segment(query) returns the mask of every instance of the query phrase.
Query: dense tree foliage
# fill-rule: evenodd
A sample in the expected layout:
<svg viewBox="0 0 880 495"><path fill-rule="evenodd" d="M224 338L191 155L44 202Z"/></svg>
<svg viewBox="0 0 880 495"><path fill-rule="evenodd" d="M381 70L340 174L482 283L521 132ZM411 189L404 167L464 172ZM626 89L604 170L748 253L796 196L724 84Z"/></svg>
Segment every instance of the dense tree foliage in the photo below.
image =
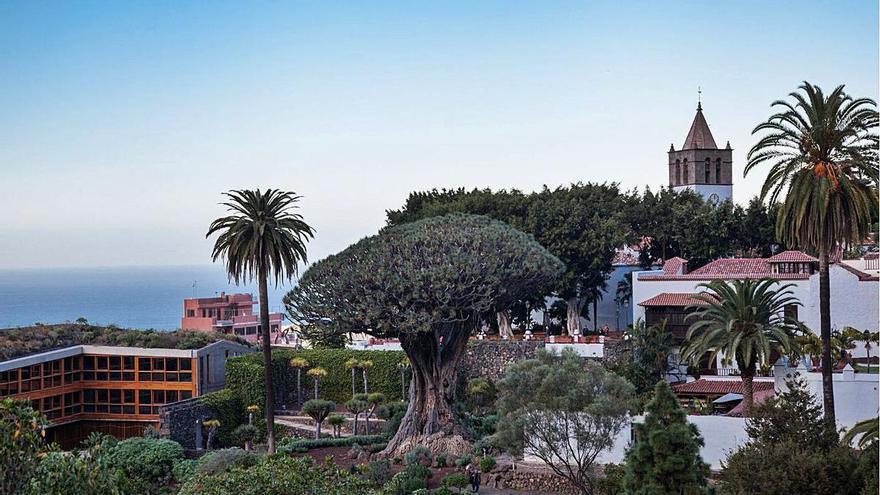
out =
<svg viewBox="0 0 880 495"><path fill-rule="evenodd" d="M493 444L506 451L516 454L528 453L539 458L558 475L566 478L584 494L595 493L596 477L594 462L598 454L610 448L626 421L631 402L633 387L624 379L603 369L600 365L581 358L568 349L560 357L541 350L535 358L522 361L509 367L503 380L498 383L499 397L497 402L499 419Z"/></svg>
<svg viewBox="0 0 880 495"><path fill-rule="evenodd" d="M633 326L624 333L616 352L612 354L606 364L610 370L624 377L634 385L638 394L643 397L648 396L653 393L656 383L665 377L670 368L669 358L674 346L674 341L672 333L666 329L665 323L658 325L645 325L644 320L637 320ZM644 398L645 402L650 399Z"/></svg>
<svg viewBox="0 0 880 495"><path fill-rule="evenodd" d="M563 264L529 236L503 223L483 216L451 214L389 228L313 265L304 273L297 286L287 295L288 310L302 327L317 325L329 332L362 332L378 337L398 337L411 364L413 375L409 408L396 435L389 443L387 453L409 450L413 445L423 444L438 452L461 453L470 447L458 425L452 408L457 366L469 338L485 316L496 308L517 300L539 287L548 287L563 269Z"/></svg>
<svg viewBox="0 0 880 495"><path fill-rule="evenodd" d="M733 494L770 493L859 494L866 483L865 474L877 469L876 463L869 470L860 471L854 450L841 444L832 423L823 417L822 409L801 380L788 381L788 390L755 407L753 416L745 423L749 440L744 446L730 455L724 463L722 492Z"/></svg>
<svg viewBox="0 0 880 495"><path fill-rule="evenodd" d="M39 413L32 408L29 400L15 400L7 398L0 400L0 493L17 493L26 483L36 468L38 456L45 451L44 436L44 429L48 423Z"/></svg>
<svg viewBox="0 0 880 495"><path fill-rule="evenodd" d="M668 383L664 380L657 383L654 389L654 396L647 406L643 424L635 425L635 444L627 451L624 484L624 492L629 495L662 495L697 494L704 493L709 470L708 465L703 462L700 453L703 441L696 427L687 421L687 417Z"/></svg>
<svg viewBox="0 0 880 495"><path fill-rule="evenodd" d="M766 207L754 198L746 208L726 202L713 206L703 201L701 196L691 191L676 192L668 189L622 192L613 184L577 184L525 194L516 190L465 189L437 190L411 193L401 209L387 211L387 223L392 226L451 212L461 212L485 215L505 222L528 233L566 264L567 269L552 293L566 302L564 308L548 308L554 316L566 321L570 333L580 333L580 316L588 317L606 290L606 281L611 270L615 249L627 242L638 242L642 245L641 262L646 267L658 260L679 256L688 259L692 270L723 256L770 256L775 242L775 209ZM508 308L499 308L498 324L501 335L508 332L511 319L526 321L531 309L544 309L545 294L534 291Z"/></svg>

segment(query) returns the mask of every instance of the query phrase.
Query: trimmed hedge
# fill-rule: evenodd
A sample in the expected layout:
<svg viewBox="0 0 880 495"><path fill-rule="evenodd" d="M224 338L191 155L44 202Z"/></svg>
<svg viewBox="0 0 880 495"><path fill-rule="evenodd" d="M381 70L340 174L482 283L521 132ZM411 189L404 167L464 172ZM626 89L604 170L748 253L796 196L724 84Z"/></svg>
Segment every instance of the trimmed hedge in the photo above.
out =
<svg viewBox="0 0 880 495"><path fill-rule="evenodd" d="M238 394L234 393L229 388L201 396L198 400L213 410L215 415L210 419L216 419L220 421L220 425L217 432L217 441L220 446L231 446L238 445L238 439L234 432L239 425L247 424L247 413L245 409L247 404L241 400ZM255 414L255 420L261 420L261 413ZM265 423L262 430L265 431Z"/></svg>
<svg viewBox="0 0 880 495"><path fill-rule="evenodd" d="M384 443L388 438L384 435L359 435L349 437L314 439L299 439L288 441L283 441L278 449L279 452L296 453L302 453L310 449L328 447L350 446L356 444L363 446L377 445Z"/></svg>
<svg viewBox="0 0 880 495"><path fill-rule="evenodd" d="M309 368L320 367L328 371L328 375L319 382L319 398L341 403L351 399L351 371L344 366L348 359L370 360L374 365L367 371L369 392L382 392L389 401L401 400L400 371L397 365L406 357L402 351L373 351L341 349L274 350L272 356L272 368L275 390L275 401L279 408L283 404L294 403L296 396L296 370L288 364L292 357L301 357L309 362ZM228 359L226 365L226 389L231 391L245 404L264 405L263 359L262 352ZM313 397L313 380L303 370L302 383L305 399ZM362 379L359 373L355 376L357 391L362 392Z"/></svg>

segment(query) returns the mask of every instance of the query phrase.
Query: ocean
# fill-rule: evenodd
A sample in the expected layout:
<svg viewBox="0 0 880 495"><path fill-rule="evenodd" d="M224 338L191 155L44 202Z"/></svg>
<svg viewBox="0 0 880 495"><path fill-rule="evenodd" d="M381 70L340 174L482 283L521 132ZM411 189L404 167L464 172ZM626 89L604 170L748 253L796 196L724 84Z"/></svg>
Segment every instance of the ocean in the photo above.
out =
<svg viewBox="0 0 880 495"><path fill-rule="evenodd" d="M183 299L190 297L212 297L220 293L251 292L257 299L258 291L256 284L237 286L228 281L221 265L196 266L24 269L0 270L0 328L56 323L71 322L82 316L94 324L115 324L124 328L171 330L178 329L182 314ZM269 290L270 312L283 312L282 297L290 289L289 285L275 288L270 281Z"/></svg>

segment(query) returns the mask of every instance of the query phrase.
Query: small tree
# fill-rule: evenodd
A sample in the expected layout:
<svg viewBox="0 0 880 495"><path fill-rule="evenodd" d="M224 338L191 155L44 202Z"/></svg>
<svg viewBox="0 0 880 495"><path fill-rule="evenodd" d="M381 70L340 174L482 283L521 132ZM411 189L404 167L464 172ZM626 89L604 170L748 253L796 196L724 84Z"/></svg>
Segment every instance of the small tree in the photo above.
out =
<svg viewBox="0 0 880 495"><path fill-rule="evenodd" d="M319 384L320 380L326 377L328 373L325 369L318 367L310 369L306 374L313 379L314 385L314 399L318 399L319 388Z"/></svg>
<svg viewBox="0 0 880 495"><path fill-rule="evenodd" d="M303 358L295 357L290 360L290 366L296 369L297 381L297 404L302 404L302 383L301 378L302 370L309 367L309 362Z"/></svg>
<svg viewBox="0 0 880 495"><path fill-rule="evenodd" d="M315 434L316 439L320 438L322 424L329 414L335 411L336 404L332 401L317 399L313 399L306 402L301 410L313 419L316 427Z"/></svg>
<svg viewBox="0 0 880 495"><path fill-rule="evenodd" d="M368 387L367 372L373 365L373 360L363 360L359 362L362 375L363 385L363 393L368 393Z"/></svg>
<svg viewBox="0 0 880 495"><path fill-rule="evenodd" d="M405 357L401 362L396 365L400 373L401 383L401 400L406 401L407 399L406 388L406 384L405 380L406 378L406 374L410 367L409 361Z"/></svg>
<svg viewBox="0 0 880 495"><path fill-rule="evenodd" d="M626 452L626 473L624 479L624 489L626 494L674 495L702 493L709 473L708 465L703 462L699 452L704 443L696 427L688 422L686 415L668 383L664 380L657 383L654 390L654 398L647 404L644 424L635 425L635 444Z"/></svg>
<svg viewBox="0 0 880 495"><path fill-rule="evenodd" d="M354 415L353 430L353 434L357 435L358 433L359 416L369 408L367 401L360 398L358 396L363 394L357 394L343 405Z"/></svg>
<svg viewBox="0 0 880 495"><path fill-rule="evenodd" d="M346 421L344 416L337 414L332 414L327 418L327 422L333 429L333 436L337 438L341 437L341 428L345 423Z"/></svg>
<svg viewBox="0 0 880 495"><path fill-rule="evenodd" d="M368 405L365 416L365 434L370 435L370 425L369 420L375 413L380 406L386 402L386 398L384 394L376 392L378 393L362 394L358 394L357 396L360 400L364 400Z"/></svg>
<svg viewBox="0 0 880 495"><path fill-rule="evenodd" d="M354 358L346 360L344 364L345 368L350 370L351 374L351 384L352 396L355 396L357 394L356 387L356 372L360 365L360 361Z"/></svg>
<svg viewBox="0 0 880 495"><path fill-rule="evenodd" d="M246 411L248 414L248 424L252 426L253 424L253 415L259 411L259 406L253 404L248 406L247 405Z"/></svg>
<svg viewBox="0 0 880 495"><path fill-rule="evenodd" d="M595 494L594 461L601 452L610 449L626 420L634 387L625 380L607 371L601 365L579 358L573 351L565 350L560 357L541 350L535 358L522 361L511 366L498 384L499 393L498 410L499 420L494 444L506 451L518 455L524 453L536 456L558 475L567 479L583 494Z"/></svg>
<svg viewBox="0 0 880 495"><path fill-rule="evenodd" d="M206 448L210 451L213 445L213 440L220 425L220 421L216 419L208 419L203 422L203 426L208 429L208 434L206 444Z"/></svg>

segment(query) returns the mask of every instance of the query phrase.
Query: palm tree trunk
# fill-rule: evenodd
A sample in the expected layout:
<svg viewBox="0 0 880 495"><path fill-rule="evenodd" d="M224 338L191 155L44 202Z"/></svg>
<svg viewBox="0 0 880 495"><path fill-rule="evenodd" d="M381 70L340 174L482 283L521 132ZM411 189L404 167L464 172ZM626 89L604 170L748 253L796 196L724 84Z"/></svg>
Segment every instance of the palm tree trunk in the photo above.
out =
<svg viewBox="0 0 880 495"><path fill-rule="evenodd" d="M820 317L820 335L822 342L822 371L823 393L825 416L831 423L835 425L835 415L831 351L832 347L831 342L830 286L829 265L829 256L827 250L823 248L819 253L819 295Z"/></svg>
<svg viewBox="0 0 880 495"><path fill-rule="evenodd" d="M260 266L259 271L259 282L260 316L263 346L264 372L266 403L265 411L267 426L267 452L271 454L275 452L274 424L274 391L272 373L269 315L267 280L268 274L265 266Z"/></svg>
<svg viewBox="0 0 880 495"><path fill-rule="evenodd" d="M318 399L319 381L320 380L316 377L315 376L314 383L314 399Z"/></svg>
<svg viewBox="0 0 880 495"><path fill-rule="evenodd" d="M351 376L352 392L352 396L353 398L355 394L356 396L356 384L355 386L356 380L356 371L354 367L352 367L351 370Z"/></svg>
<svg viewBox="0 0 880 495"><path fill-rule="evenodd" d="M297 404L301 406L302 404L302 393L301 376L302 368L297 368Z"/></svg>
<svg viewBox="0 0 880 495"><path fill-rule="evenodd" d="M366 368L363 368L362 371L363 385L364 393L367 394L368 392L368 386L367 373Z"/></svg>
<svg viewBox="0 0 880 495"><path fill-rule="evenodd" d="M581 333L580 313L583 306L583 301L578 297L572 297L566 300L567 310L567 328L569 336L579 336Z"/></svg>
<svg viewBox="0 0 880 495"><path fill-rule="evenodd" d="M597 310L598 302L598 297L596 297L593 301L593 316L592 314L593 319L594 333L598 332L598 308Z"/></svg>
<svg viewBox="0 0 880 495"><path fill-rule="evenodd" d="M746 371L741 371L741 378L743 386L743 417L751 417L754 401L753 374Z"/></svg>

